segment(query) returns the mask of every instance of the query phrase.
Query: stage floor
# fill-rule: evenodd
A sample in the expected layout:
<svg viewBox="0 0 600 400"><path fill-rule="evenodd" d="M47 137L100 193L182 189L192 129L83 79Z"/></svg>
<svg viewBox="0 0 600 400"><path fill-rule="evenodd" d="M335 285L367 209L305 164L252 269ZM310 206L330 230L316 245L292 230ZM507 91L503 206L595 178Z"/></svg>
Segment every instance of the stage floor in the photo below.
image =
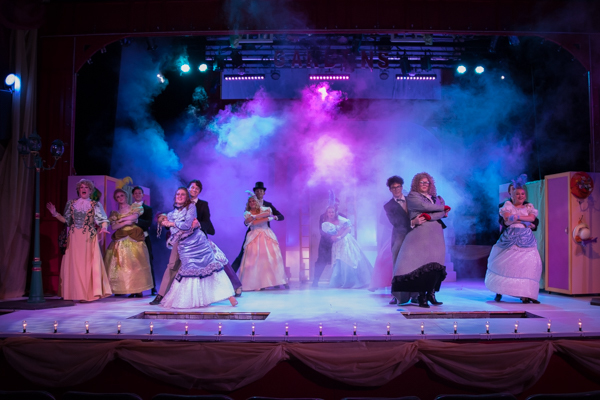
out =
<svg viewBox="0 0 600 400"><path fill-rule="evenodd" d="M186 310L175 310L147 304L154 298L148 295L142 298L111 297L89 303L78 303L73 306L36 310L13 310L0 303L0 338L22 336L57 339L96 339L119 340L123 339L256 342L380 341L411 341L421 339L448 340L490 340L600 337L600 307L590 305L591 296L570 296L540 292L540 304L522 304L518 299L505 296L502 302L494 302L494 294L486 289L482 281L457 281L443 284L437 298L445 304L427 309L412 305L389 305L390 295L384 289L373 293L366 290L328 289L323 282L319 288L311 288L309 283L292 283L290 290L272 289L255 292L244 292L237 307L231 307L227 300L202 309ZM23 320L27 320L27 333L22 332ZM58 333L53 333L54 320L58 322ZM89 334L85 334L85 321L89 321ZM117 322L121 323L121 334L117 334ZM266 315L250 313L268 313L266 320L257 319ZM290 335L284 336L287 322ZM457 324L457 334L453 334L455 320ZM551 319L551 333L546 332ZM151 321L153 325L153 334L149 334ZM390 326L390 335L386 335L388 322ZM488 320L490 334L485 333ZM518 320L518 333L513 333ZM217 335L220 322L222 335ZM580 319L582 324L582 330L577 326ZM323 335L318 334L321 323ZM255 336L251 335L254 322ZM355 322L357 335L353 335ZM424 336L420 333L424 323ZM189 334L185 335L186 322ZM145 314L145 318L134 318Z"/></svg>

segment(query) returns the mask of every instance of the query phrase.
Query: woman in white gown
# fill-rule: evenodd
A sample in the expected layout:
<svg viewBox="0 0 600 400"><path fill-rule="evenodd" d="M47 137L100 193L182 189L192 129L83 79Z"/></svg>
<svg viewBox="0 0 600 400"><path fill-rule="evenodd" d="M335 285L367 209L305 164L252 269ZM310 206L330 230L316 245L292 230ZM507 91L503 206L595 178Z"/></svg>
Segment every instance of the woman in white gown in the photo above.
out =
<svg viewBox="0 0 600 400"><path fill-rule="evenodd" d="M529 225L534 221L538 213L531 203L524 204L527 195L524 187L526 176L521 176L517 182L510 201L506 201L500 210L500 214L504 219L506 228L497 242L493 247L488 260L488 268L485 279L485 284L488 289L496 293L495 301L500 301L503 295L519 297L523 303L538 303L539 282L542 270L541 259L537 249L537 243Z"/></svg>
<svg viewBox="0 0 600 400"><path fill-rule="evenodd" d="M269 287L283 285L287 285L287 280L282 256L277 238L268 225L269 221L273 220L271 207L260 207L257 198L253 195L248 198L244 216L246 225L250 225L250 232L248 232L244 246L244 255L238 272L244 291L260 290Z"/></svg>
<svg viewBox="0 0 600 400"><path fill-rule="evenodd" d="M176 191L175 204L175 209L166 215L159 216L159 224L170 228L171 236L168 241L168 245L177 246L181 265L170 289L160 304L167 308L195 308L209 305L213 303L228 299L233 307L238 304L234 296L234 289L224 269L224 264L218 261L205 233L198 228L193 228L193 222L197 218L196 208L190 199L189 193L185 187L181 187Z"/></svg>
<svg viewBox="0 0 600 400"><path fill-rule="evenodd" d="M373 271L373 267L363 253L358 243L351 234L352 226L351 222L347 219L338 215L334 207L329 207L326 211L327 217L326 221L322 225L322 230L332 236L333 243L332 250L332 275L329 283L329 287L334 288L365 288L369 285Z"/></svg>

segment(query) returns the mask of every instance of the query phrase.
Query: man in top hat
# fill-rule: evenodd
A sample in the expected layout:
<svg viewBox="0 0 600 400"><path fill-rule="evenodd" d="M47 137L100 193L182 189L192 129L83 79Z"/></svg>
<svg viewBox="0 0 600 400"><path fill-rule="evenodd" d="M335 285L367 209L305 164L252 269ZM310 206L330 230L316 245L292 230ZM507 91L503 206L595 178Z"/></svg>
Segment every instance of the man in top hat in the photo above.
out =
<svg viewBox="0 0 600 400"><path fill-rule="evenodd" d="M284 216L275 208L273 204L263 199L267 188L265 187L263 182L256 182L255 186L253 190L256 196L261 207L267 207L271 208L274 220L279 221L284 221ZM240 267L241 263L244 253L244 246L248 232L251 232L249 227L243 242L241 250L238 256L232 264L233 270L237 272ZM270 222L269 225L270 228Z"/></svg>

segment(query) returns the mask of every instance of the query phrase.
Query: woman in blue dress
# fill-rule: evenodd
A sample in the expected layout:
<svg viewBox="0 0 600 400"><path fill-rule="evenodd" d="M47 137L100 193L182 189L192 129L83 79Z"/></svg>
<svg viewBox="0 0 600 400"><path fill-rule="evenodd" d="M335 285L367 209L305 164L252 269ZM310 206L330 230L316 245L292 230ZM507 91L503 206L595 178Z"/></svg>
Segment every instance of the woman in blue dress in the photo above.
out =
<svg viewBox="0 0 600 400"><path fill-rule="evenodd" d="M213 303L228 299L233 307L238 304L234 296L234 289L224 269L224 264L215 258L215 254L206 235L197 227L193 228L193 222L197 217L196 208L191 201L188 190L184 187L180 187L176 192L174 210L166 215L161 215L158 220L159 224L170 229L171 235L168 241L168 246L177 246L181 265L169 291L160 304L167 308L194 308L207 306Z"/></svg>

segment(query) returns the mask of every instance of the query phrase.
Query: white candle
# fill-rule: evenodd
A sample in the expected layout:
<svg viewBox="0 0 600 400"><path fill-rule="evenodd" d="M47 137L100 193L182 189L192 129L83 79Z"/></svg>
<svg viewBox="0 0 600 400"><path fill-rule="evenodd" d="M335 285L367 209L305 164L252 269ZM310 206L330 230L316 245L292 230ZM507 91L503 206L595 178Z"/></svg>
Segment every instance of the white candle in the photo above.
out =
<svg viewBox="0 0 600 400"><path fill-rule="evenodd" d="M54 326L53 324L54 328L54 333L57 333L58 322L56 321L54 321Z"/></svg>
<svg viewBox="0 0 600 400"><path fill-rule="evenodd" d="M288 336L289 332L288 331L289 327L287 322L285 325L285 336Z"/></svg>
<svg viewBox="0 0 600 400"><path fill-rule="evenodd" d="M26 333L27 321L25 320L24 319L22 325L23 329L23 333Z"/></svg>
<svg viewBox="0 0 600 400"><path fill-rule="evenodd" d="M486 321L485 328L486 326L486 334L487 334L491 333L489 332L489 328L490 326L489 321Z"/></svg>
<svg viewBox="0 0 600 400"><path fill-rule="evenodd" d="M454 321L454 326L453 324L454 330L454 334L457 334L457 323L458 322Z"/></svg>
<svg viewBox="0 0 600 400"><path fill-rule="evenodd" d="M117 333L120 334L121 332L121 325L122 327L120 320L117 325Z"/></svg>
<svg viewBox="0 0 600 400"><path fill-rule="evenodd" d="M150 322L149 329L150 327L150 332L148 333L153 334L153 322Z"/></svg>
<svg viewBox="0 0 600 400"><path fill-rule="evenodd" d="M582 322L580 318L578 321L578 325L579 331L582 331Z"/></svg>
<svg viewBox="0 0 600 400"><path fill-rule="evenodd" d="M424 334L424 322L421 322L421 334Z"/></svg>
<svg viewBox="0 0 600 400"><path fill-rule="evenodd" d="M353 335L357 335L357 323L355 322L353 326Z"/></svg>
<svg viewBox="0 0 600 400"><path fill-rule="evenodd" d="M85 321L85 324L86 334L89 334L89 322L87 321Z"/></svg>
<svg viewBox="0 0 600 400"><path fill-rule="evenodd" d="M187 322L185 325L185 335L188 335L188 329L189 327Z"/></svg>
<svg viewBox="0 0 600 400"><path fill-rule="evenodd" d="M549 318L547 325L547 332L551 332L551 321Z"/></svg>
<svg viewBox="0 0 600 400"><path fill-rule="evenodd" d="M222 325L223 324L219 323L218 328L218 335L221 335L222 329Z"/></svg>
<svg viewBox="0 0 600 400"><path fill-rule="evenodd" d="M320 323L319 326L319 335L322 336L322 323Z"/></svg>
<svg viewBox="0 0 600 400"><path fill-rule="evenodd" d="M387 325L387 335L390 335L390 322L388 322Z"/></svg>
<svg viewBox="0 0 600 400"><path fill-rule="evenodd" d="M515 321L514 329L514 333L518 333L518 331L519 321L517 321L519 320Z"/></svg>
<svg viewBox="0 0 600 400"><path fill-rule="evenodd" d="M255 325L256 324L252 323L252 333L251 333L253 337L255 334Z"/></svg>

